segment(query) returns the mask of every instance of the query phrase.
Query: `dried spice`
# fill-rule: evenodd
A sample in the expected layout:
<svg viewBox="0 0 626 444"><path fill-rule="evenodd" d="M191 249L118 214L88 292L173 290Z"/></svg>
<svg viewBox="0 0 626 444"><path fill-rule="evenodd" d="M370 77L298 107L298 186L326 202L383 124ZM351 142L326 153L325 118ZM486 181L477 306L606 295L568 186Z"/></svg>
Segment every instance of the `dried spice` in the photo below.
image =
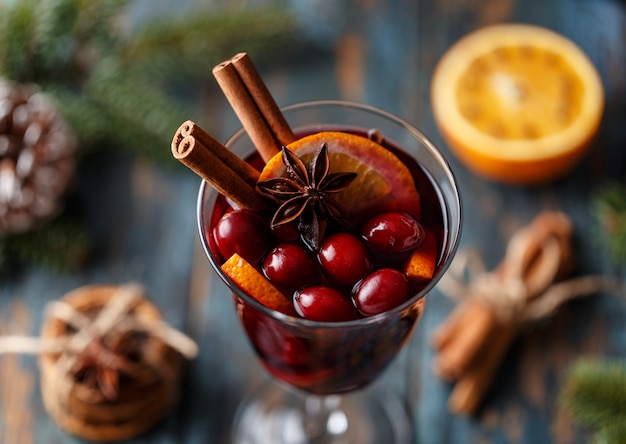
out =
<svg viewBox="0 0 626 444"><path fill-rule="evenodd" d="M286 168L287 177L280 177L261 182L257 184L258 189L264 194L281 203L272 218L271 225L275 227L296 221L302 238L306 245L314 251L318 250L323 237L327 221L333 221L343 225L341 210L328 196L343 191L357 176L355 172L330 173L330 163L327 144L323 143L316 152L311 162L307 165L299 158L284 146L282 150L282 158Z"/></svg>
<svg viewBox="0 0 626 444"><path fill-rule="evenodd" d="M139 363L141 341L136 332L125 332L125 334L119 335L112 340L92 339L77 358L69 373L81 384L100 391L106 400L113 401L118 398L120 386L120 379L124 377L137 377L142 372Z"/></svg>

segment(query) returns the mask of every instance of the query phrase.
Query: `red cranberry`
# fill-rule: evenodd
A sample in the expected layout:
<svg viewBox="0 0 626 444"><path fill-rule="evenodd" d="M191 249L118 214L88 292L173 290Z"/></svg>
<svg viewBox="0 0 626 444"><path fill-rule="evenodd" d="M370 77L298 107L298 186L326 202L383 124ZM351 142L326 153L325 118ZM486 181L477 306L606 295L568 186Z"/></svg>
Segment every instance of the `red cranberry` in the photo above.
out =
<svg viewBox="0 0 626 444"><path fill-rule="evenodd" d="M296 293L294 297L294 305L297 313L306 319L314 321L329 322L338 322L356 319L358 315L356 310L349 298L336 290L325 286L313 286L302 290Z"/></svg>
<svg viewBox="0 0 626 444"><path fill-rule="evenodd" d="M424 230L420 223L408 214L401 212L391 212L378 215L366 222L362 230L362 234L370 246L378 252L389 254L394 254L403 253L412 250L421 244L424 238Z"/></svg>
<svg viewBox="0 0 626 444"><path fill-rule="evenodd" d="M258 264L267 253L270 247L270 235L269 230L265 224L254 214L245 210L235 210L224 215L215 226L213 230L213 235L219 251L224 259L228 259L236 252L247 261L252 264Z"/></svg>
<svg viewBox="0 0 626 444"><path fill-rule="evenodd" d="M358 310L365 316L369 316L381 313L391 309L399 305L408 300L410 288L408 280L404 274L397 270L390 268L383 268L372 273L360 282L355 291L353 296L354 302Z"/></svg>
<svg viewBox="0 0 626 444"><path fill-rule="evenodd" d="M290 330L271 317L266 316L246 305L238 306L238 311L241 315L244 326L248 335L252 340L256 348L260 350L263 355L270 356L272 360L279 360L290 366L300 366L307 365L310 361L310 357L306 343L300 339L294 336Z"/></svg>
<svg viewBox="0 0 626 444"><path fill-rule="evenodd" d="M275 237L281 242L297 242L300 238L300 234L297 226L297 222L291 222L271 228L271 230Z"/></svg>
<svg viewBox="0 0 626 444"><path fill-rule="evenodd" d="M321 279L321 274L319 265L311 254L304 248L294 244L281 244L272 250L266 257L263 264L263 271L266 277L276 285L285 289L293 290L313 285L319 283Z"/></svg>
<svg viewBox="0 0 626 444"><path fill-rule="evenodd" d="M362 240L352 234L340 232L330 235L323 240L318 256L321 265L324 272L332 281L341 286L346 288L351 287L368 274L371 269L371 262L368 250Z"/></svg>

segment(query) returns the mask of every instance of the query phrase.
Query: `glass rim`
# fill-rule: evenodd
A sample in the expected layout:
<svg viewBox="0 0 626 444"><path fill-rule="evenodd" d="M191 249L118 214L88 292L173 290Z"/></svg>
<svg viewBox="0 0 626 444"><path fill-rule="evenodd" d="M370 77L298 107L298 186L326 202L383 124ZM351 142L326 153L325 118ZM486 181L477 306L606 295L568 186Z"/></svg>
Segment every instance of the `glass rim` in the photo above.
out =
<svg viewBox="0 0 626 444"><path fill-rule="evenodd" d="M453 191L456 200L455 204L458 209L458 225L455 236L451 238L445 249L446 255L437 270L437 274L431 279L429 283L403 303L387 311L374 315L347 321L334 322L314 321L281 313L262 304L242 290L228 277L220 267L219 261L212 253L207 241L204 236L202 210L206 199L210 198L214 202L218 195L217 191L203 179L200 185L197 201L197 224L202 245L205 253L213 269L230 291L243 299L258 311L284 323L299 327L333 329L338 328L351 328L378 323L395 316L400 315L426 296L435 286L443 276L449 267L459 246L463 219L460 192L456 178L447 161L439 150L426 135L406 120L390 112L371 105L345 100L315 100L300 102L281 107L281 111L285 112L296 111L302 108L333 106L352 109L382 116L396 123L412 135L429 151L443 171ZM225 145L246 134L244 128L240 128L229 137ZM450 226L454 225L456 221L450 221Z"/></svg>

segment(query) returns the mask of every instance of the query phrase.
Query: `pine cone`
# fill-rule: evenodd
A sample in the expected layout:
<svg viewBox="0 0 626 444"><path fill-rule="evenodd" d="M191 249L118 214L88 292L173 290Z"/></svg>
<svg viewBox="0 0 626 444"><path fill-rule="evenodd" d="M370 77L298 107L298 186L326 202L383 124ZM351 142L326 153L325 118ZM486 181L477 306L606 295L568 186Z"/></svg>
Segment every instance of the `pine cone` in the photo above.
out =
<svg viewBox="0 0 626 444"><path fill-rule="evenodd" d="M35 86L14 85L0 78L0 235L11 234L27 231L60 212L64 199L64 195L74 175L76 142L73 133L50 99Z"/></svg>

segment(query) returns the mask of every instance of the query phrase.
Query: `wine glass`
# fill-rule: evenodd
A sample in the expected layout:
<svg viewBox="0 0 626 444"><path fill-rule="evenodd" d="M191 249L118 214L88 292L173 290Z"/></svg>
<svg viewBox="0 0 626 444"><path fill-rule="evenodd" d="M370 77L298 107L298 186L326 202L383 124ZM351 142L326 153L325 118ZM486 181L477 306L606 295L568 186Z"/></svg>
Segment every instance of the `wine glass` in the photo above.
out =
<svg viewBox="0 0 626 444"><path fill-rule="evenodd" d="M239 320L262 365L278 384L273 384L250 397L239 409L233 430L233 440L237 443L303 444L308 443L379 443L410 442L412 430L406 409L388 394L367 397L367 388L387 368L410 337L424 308L426 296L447 269L457 249L461 226L461 208L459 192L454 176L442 154L419 130L401 118L372 106L337 100L303 102L282 109L295 134L300 135L324 131L345 131L370 136L374 133L405 162L415 177L422 201L423 224L436 231L439 242L440 252L434 277L405 303L384 313L347 322L317 322L289 316L269 309L238 288L220 268L222 262L211 234L212 228L227 208L228 202L204 181L200 188L197 211L200 236L207 256L214 269L232 293ZM245 131L239 130L225 143L233 152L254 162L254 148Z"/></svg>

